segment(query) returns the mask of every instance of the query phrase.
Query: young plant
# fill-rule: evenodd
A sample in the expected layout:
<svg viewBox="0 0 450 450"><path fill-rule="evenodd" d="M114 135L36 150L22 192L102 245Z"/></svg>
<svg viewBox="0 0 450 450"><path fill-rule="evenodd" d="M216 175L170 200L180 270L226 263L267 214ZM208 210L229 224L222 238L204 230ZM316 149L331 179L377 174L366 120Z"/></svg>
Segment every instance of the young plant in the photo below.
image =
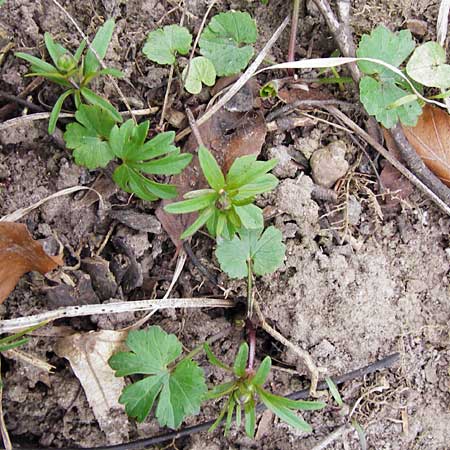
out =
<svg viewBox="0 0 450 450"><path fill-rule="evenodd" d="M256 195L271 191L277 186L278 182L277 178L268 172L275 167L278 162L274 159L267 161L257 161L253 155L236 158L226 176L224 176L215 158L206 147L200 146L198 152L199 162L205 178L211 189L203 189L189 192L184 195L185 200L167 205L165 209L168 213L179 214L191 213L198 211L199 215L195 222L182 233L181 240L189 237L206 224L209 232L214 236L221 236L231 239L240 228L251 229L263 229L263 221L262 210L253 204Z"/></svg>
<svg viewBox="0 0 450 450"><path fill-rule="evenodd" d="M190 355L177 361L182 353L182 345L175 335L170 335L157 326L151 326L146 330L130 331L127 338L126 343L130 351L116 353L109 360L109 364L119 377L134 375L146 375L145 377L125 387L118 401L124 405L128 415L136 418L138 422L143 422L157 401L155 415L160 425L174 429L178 428L187 416L195 415L199 413L201 402L207 390L203 371L196 363L192 361Z"/></svg>
<svg viewBox="0 0 450 450"><path fill-rule="evenodd" d="M232 380L219 385L210 390L206 395L207 399L218 399L225 398L225 402L219 416L209 430L213 432L226 416L225 435L230 429L233 418L235 418L237 426L240 426L242 418L242 410L244 413L246 434L252 439L255 433L256 413L256 403L258 398L278 417L290 425L305 432L312 432L312 427L294 412L298 410L316 410L321 409L326 405L322 402L314 401L291 400L281 396L274 395L263 388L271 368L271 360L270 356L266 356L255 373L249 358L249 347L247 343L243 343L240 347L232 368L220 361L212 352L206 343L204 347L210 363L227 371L233 376Z"/></svg>
<svg viewBox="0 0 450 450"><path fill-rule="evenodd" d="M254 52L252 45L257 41L257 31L255 22L248 13L237 11L230 11L214 16L201 35L199 44L201 56L193 58L183 72L181 78L185 88L189 93L196 94L200 93L202 85L213 86L217 76L234 75L246 68ZM191 46L192 36L186 28L178 25L170 25L149 33L143 52L148 59L159 64L175 65L178 71L176 55L188 55Z"/></svg>
<svg viewBox="0 0 450 450"><path fill-rule="evenodd" d="M126 192L133 193L143 200L152 201L162 198L166 199L175 197L177 193L175 186L161 183L147 177L146 175L171 175L180 173L190 162L192 158L192 154L181 154L179 149L174 144L175 133L172 131L159 134L146 142L149 126L149 121L145 121L137 126L131 118L119 127L110 116L97 106L81 105L75 116L77 121L68 125L64 137L67 147L74 150L74 157L77 164L93 169L103 167L116 158L122 162L115 170L113 174L114 181Z"/></svg>
<svg viewBox="0 0 450 450"><path fill-rule="evenodd" d="M82 41L79 47L73 55L59 43L55 42L49 33L45 33L44 38L47 50L54 64L25 53L17 52L16 56L25 60L31 64L31 72L25 76L39 76L47 79L61 86L66 89L59 97L52 110L49 122L48 130L50 134L54 132L57 120L65 100L72 94L77 110L84 99L89 104L98 105L107 111L117 122L121 122L122 118L113 106L105 99L99 96L87 87L93 79L101 75L111 75L117 77L122 77L123 73L114 68L100 69L100 63L91 48L83 55L87 43ZM99 29L92 42L92 48L102 60L105 56L107 49L111 40L114 28L114 20L107 20Z"/></svg>
<svg viewBox="0 0 450 450"><path fill-rule="evenodd" d="M369 114L375 116L380 123L387 128L393 128L400 119L402 124L409 126L415 126L422 110L416 96L411 94L411 90L408 84L397 74L388 68L376 63L367 61L359 61L358 66L365 75L361 78L359 87L361 101ZM357 50L357 57L379 59L397 68L401 66L413 51L415 46L410 30L403 30L395 34L383 26L378 26L368 35L363 35Z"/></svg>

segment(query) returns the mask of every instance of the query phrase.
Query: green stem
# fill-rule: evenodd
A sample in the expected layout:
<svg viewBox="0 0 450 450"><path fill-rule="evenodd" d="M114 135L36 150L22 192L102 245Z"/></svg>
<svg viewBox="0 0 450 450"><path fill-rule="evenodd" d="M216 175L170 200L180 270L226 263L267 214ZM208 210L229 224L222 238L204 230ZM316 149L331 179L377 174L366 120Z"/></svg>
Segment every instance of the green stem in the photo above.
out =
<svg viewBox="0 0 450 450"><path fill-rule="evenodd" d="M250 257L247 261L248 272L247 287L247 318L251 320L253 313L253 294L252 263Z"/></svg>

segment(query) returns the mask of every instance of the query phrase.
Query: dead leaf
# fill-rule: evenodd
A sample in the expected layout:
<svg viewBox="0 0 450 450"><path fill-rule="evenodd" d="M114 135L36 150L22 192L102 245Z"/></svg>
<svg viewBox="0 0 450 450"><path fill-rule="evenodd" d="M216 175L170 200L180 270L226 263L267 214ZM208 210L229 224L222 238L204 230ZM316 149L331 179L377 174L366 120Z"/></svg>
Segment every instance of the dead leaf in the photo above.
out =
<svg viewBox="0 0 450 450"><path fill-rule="evenodd" d="M423 111L415 127L403 127L404 132L411 145L422 159L427 167L447 185L450 187L450 149L449 145L450 137L450 116L447 112L440 108L428 104L424 106Z"/></svg>
<svg viewBox="0 0 450 450"><path fill-rule="evenodd" d="M383 168L380 175L380 179L383 185L386 190L384 204L389 209L396 207L401 201L407 199L413 191L413 186L396 168L386 161L386 163ZM397 160L402 161L401 156L396 144L390 133L386 130L383 130L386 144L389 151Z"/></svg>
<svg viewBox="0 0 450 450"><path fill-rule="evenodd" d="M199 127L200 134L206 147L212 152L225 173L227 172L235 158L247 155L259 155L264 144L267 131L264 117L258 110L244 113L232 112L222 109L207 122ZM189 191L203 188L207 186L206 181L202 174L196 154L198 146L195 136L191 134L182 151L192 153L194 157L190 165L179 175L172 177L171 182L177 186L179 195L174 201L182 200L184 194ZM172 201L165 201L156 211L157 217L175 245L179 248L181 244L179 237L184 230L195 220L196 214L187 214L177 215L166 213L162 207Z"/></svg>
<svg viewBox="0 0 450 450"><path fill-rule="evenodd" d="M118 400L125 386L124 377L115 377L114 372L108 364L108 360L122 345L128 333L109 330L103 330L98 332L78 333L59 340L55 349L58 356L68 359L75 374L84 389L86 396L100 427L107 437L109 444L118 444L128 440L129 424L123 405L119 404Z"/></svg>
<svg viewBox="0 0 450 450"><path fill-rule="evenodd" d="M32 271L37 271L44 275L64 263L60 257L47 255L40 244L32 238L25 225L11 222L0 222L0 304L4 301L15 287L21 277L26 273Z"/></svg>

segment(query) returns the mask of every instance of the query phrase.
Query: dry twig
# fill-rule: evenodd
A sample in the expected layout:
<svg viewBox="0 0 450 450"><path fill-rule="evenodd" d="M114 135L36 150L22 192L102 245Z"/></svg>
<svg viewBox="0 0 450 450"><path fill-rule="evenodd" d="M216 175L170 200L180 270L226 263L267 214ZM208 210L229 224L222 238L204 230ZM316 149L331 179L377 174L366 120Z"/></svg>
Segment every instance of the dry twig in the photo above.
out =
<svg viewBox="0 0 450 450"><path fill-rule="evenodd" d="M316 366L311 356L307 351L302 349L287 339L280 333L267 323L258 303L254 299L253 306L255 311L260 321L261 328L278 341L298 355L304 363L309 371L311 376L310 395L317 398L318 394L317 388L320 374L326 372L326 369Z"/></svg>

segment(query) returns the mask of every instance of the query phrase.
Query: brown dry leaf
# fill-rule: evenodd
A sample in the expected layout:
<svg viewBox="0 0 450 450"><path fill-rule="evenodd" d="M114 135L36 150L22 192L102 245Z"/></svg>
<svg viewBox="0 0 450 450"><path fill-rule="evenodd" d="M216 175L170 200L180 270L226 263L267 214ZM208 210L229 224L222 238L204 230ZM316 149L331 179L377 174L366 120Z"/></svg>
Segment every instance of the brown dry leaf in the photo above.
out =
<svg viewBox="0 0 450 450"><path fill-rule="evenodd" d="M384 187L387 191L384 202L386 207L389 209L396 207L401 201L407 199L413 190L412 184L394 167L387 161L383 168L380 175L380 179ZM390 152L397 160L401 161L401 156L396 144L390 133L386 130L383 130L386 145Z"/></svg>
<svg viewBox="0 0 450 450"><path fill-rule="evenodd" d="M440 178L443 183L450 187L450 149L449 145L450 137L450 116L447 112L440 108L428 104L424 106L423 111L415 127L403 127L404 132L411 145L422 159L427 166L434 174Z"/></svg>
<svg viewBox="0 0 450 450"><path fill-rule="evenodd" d="M75 374L84 389L86 396L100 427L107 437L109 444L118 444L128 440L129 422L123 407L118 401L125 384L123 377L115 377L114 372L108 364L108 359L121 348L128 333L109 330L103 330L98 332L79 333L60 339L57 343L55 351L61 357L68 359Z"/></svg>
<svg viewBox="0 0 450 450"><path fill-rule="evenodd" d="M267 129L263 115L258 111L253 111L245 113L233 112L222 109L207 122L198 128L206 147L212 152L225 173L227 172L235 158L247 155L259 155L266 138ZM207 183L202 174L196 154L198 146L195 136L191 134L182 151L192 153L194 157L190 165L179 175L172 177L171 183L176 185L179 193L178 197L172 201L181 201L186 192L206 187ZM178 215L166 213L162 207L171 201L165 201L156 211L157 217L175 245L179 248L181 244L179 237L184 230L195 220L196 214L186 214Z"/></svg>
<svg viewBox="0 0 450 450"><path fill-rule="evenodd" d="M25 225L11 222L0 222L0 304L4 301L15 287L22 275L31 271L36 271L45 274L53 270L64 263L61 258L47 255L40 244L32 238Z"/></svg>

